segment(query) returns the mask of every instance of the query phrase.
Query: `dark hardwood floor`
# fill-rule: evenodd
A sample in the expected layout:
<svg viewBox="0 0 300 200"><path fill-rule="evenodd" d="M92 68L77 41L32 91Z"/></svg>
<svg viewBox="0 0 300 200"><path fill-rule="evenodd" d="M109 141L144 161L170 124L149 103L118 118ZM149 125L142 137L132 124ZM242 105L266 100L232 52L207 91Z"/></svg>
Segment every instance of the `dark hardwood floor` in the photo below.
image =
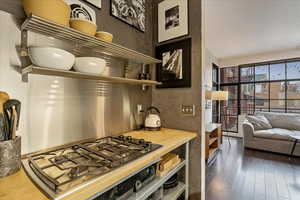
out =
<svg viewBox="0 0 300 200"><path fill-rule="evenodd" d="M265 152L246 149L244 150L241 139L234 138L230 138L231 144L230 147L227 138L224 138L222 146L216 157L216 161L206 168L206 200L300 200L300 158L291 158L290 161L288 156Z"/></svg>

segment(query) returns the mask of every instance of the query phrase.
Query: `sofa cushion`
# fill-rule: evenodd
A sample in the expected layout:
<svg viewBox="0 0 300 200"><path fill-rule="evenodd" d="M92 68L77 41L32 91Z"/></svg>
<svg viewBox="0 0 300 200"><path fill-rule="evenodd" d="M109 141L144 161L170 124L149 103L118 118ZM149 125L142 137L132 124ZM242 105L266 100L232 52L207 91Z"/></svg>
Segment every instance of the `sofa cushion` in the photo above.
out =
<svg viewBox="0 0 300 200"><path fill-rule="evenodd" d="M275 128L279 128L292 130L296 130L300 131L300 114L284 113L263 112L262 112L256 114L260 115L264 115L268 120L274 129Z"/></svg>
<svg viewBox="0 0 300 200"><path fill-rule="evenodd" d="M287 140L293 140L293 137L290 136L300 136L300 131L296 131L284 129L278 128L271 128L273 129L262 130L258 130L254 132L254 136L257 137L267 138L270 139Z"/></svg>
<svg viewBox="0 0 300 200"><path fill-rule="evenodd" d="M256 115L252 116L246 116L246 119L252 124L253 124L255 130L259 130L272 129L272 127L270 123L267 118L263 115Z"/></svg>

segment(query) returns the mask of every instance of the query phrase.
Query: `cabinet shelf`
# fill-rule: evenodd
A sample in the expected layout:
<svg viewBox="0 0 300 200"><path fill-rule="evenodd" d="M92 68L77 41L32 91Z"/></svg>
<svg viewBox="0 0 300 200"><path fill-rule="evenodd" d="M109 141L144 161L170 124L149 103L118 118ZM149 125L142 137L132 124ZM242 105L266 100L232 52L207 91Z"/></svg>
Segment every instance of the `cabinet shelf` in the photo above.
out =
<svg viewBox="0 0 300 200"><path fill-rule="evenodd" d="M92 48L96 51L104 54L119 58L124 59L129 62L133 61L132 62L144 64L152 64L159 63L162 61L152 57L127 48L120 45L108 42L92 36L87 35L76 30L56 23L50 21L40 17L34 15L30 15L21 26L21 30L25 30L30 31L41 34L58 39L62 40L66 40L70 41L75 42L78 47L85 47Z"/></svg>
<svg viewBox="0 0 300 200"><path fill-rule="evenodd" d="M209 139L209 146L210 146L215 143L218 139L218 137L213 137Z"/></svg>
<svg viewBox="0 0 300 200"><path fill-rule="evenodd" d="M181 169L185 166L186 162L185 160L180 163L173 169L164 176L160 177L158 177L155 179L150 183L143 188L138 192L132 195L128 200L145 200L152 194L157 190L170 178Z"/></svg>
<svg viewBox="0 0 300 200"><path fill-rule="evenodd" d="M179 198L185 190L186 186L184 183L180 182L179 182L177 186L174 188L166 190L166 192L164 192L164 196L162 200L175 200Z"/></svg>
<svg viewBox="0 0 300 200"><path fill-rule="evenodd" d="M209 149L209 155L213 155L218 149L217 147L215 148L213 148Z"/></svg>
<svg viewBox="0 0 300 200"><path fill-rule="evenodd" d="M41 75L56 76L70 78L84 79L102 81L102 82L117 83L121 83L139 85L157 85L161 84L160 82L149 80L141 80L124 78L118 77L114 77L99 75L89 74L72 71L58 70L56 69L44 68L31 65L23 69L22 68L22 72L23 80L27 82L28 74L36 74Z"/></svg>

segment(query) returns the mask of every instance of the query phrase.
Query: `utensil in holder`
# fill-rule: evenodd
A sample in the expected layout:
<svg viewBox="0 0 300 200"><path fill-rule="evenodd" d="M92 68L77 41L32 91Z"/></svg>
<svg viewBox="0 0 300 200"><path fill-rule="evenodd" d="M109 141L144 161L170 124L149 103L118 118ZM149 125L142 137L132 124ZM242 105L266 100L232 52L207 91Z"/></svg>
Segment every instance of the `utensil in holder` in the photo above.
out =
<svg viewBox="0 0 300 200"><path fill-rule="evenodd" d="M13 174L19 171L21 167L21 137L19 136L18 135L15 139L6 141L1 141L0 144L0 178L2 178Z"/></svg>

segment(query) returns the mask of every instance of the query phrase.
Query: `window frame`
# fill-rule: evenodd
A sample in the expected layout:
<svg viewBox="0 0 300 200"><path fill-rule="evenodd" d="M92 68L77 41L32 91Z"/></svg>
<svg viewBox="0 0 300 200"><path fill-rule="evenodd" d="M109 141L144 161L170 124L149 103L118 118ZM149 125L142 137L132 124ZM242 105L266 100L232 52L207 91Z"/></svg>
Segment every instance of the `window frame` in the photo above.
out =
<svg viewBox="0 0 300 200"><path fill-rule="evenodd" d="M285 101L283 109L284 113L288 113L290 109L288 109L288 102L291 100L299 100L297 99L288 99L288 82L295 81L300 81L300 77L299 79L288 79L288 73L287 71L288 67L288 63L293 62L300 62L300 58L293 58L295 59L280 60L267 62L253 63L244 65L234 66L236 67L238 71L238 75L237 82L221 82L222 78L221 76L220 79L220 89L224 86L237 86L237 99L231 99L233 100L237 100L237 118L240 114L241 116L242 110L241 101L253 101L253 112L257 112L256 106L256 102L258 99L256 97L256 84L268 83L269 85L269 90L268 99L260 99L258 100L268 101L268 108L264 109L264 112L271 112L272 108L271 103L272 100ZM271 83L275 83L273 82L282 82L284 83L285 91L284 99L271 99ZM274 64L281 64L279 63L284 63L285 67L285 77L284 79L276 80L271 80L271 65ZM253 99L242 99L241 96L241 91L242 85L246 85L244 84L253 84L254 86L254 95ZM258 66L268 66L268 80L256 80L256 67L260 67ZM242 68L246 68L248 67L252 67L253 69L253 81L241 81L241 70ZM227 117L232 115L225 115L222 117ZM222 130L228 132L232 132L234 131ZM238 124L237 126L237 133L238 131ZM220 71L220 77L222 73ZM299 108L299 112L300 114L300 110ZM231 66L230 68L234 67ZM219 69L222 70L222 68ZM222 111L221 114L222 116Z"/></svg>
<svg viewBox="0 0 300 200"><path fill-rule="evenodd" d="M213 91L215 87L217 91L220 89L220 67L218 66L214 63L212 63L212 89ZM215 111L216 110L217 112L218 113L214 114L214 110L212 107L212 122L218 123L220 119L220 103L217 101L215 105L216 105ZM214 71L216 72L216 76L217 80L214 80ZM213 102L212 105L213 107Z"/></svg>

